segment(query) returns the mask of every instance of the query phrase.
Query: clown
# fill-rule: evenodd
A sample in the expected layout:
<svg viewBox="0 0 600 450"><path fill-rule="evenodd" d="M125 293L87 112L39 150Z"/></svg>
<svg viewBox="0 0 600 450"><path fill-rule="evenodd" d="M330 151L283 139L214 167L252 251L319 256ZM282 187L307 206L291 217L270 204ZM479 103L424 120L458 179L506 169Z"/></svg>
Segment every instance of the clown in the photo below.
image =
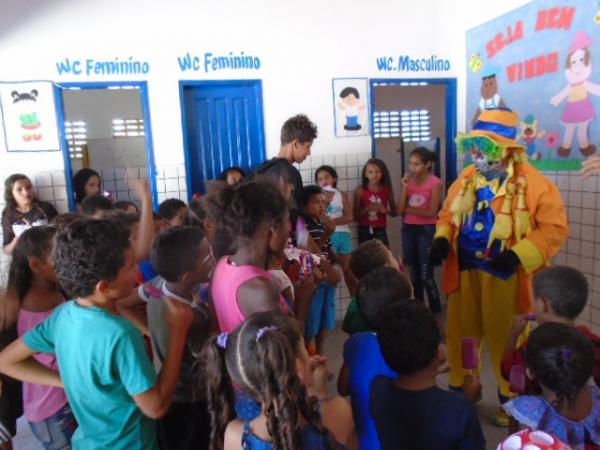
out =
<svg viewBox="0 0 600 450"><path fill-rule="evenodd" d="M559 250L568 236L567 218L560 194L556 186L528 163L524 147L515 140L519 120L517 114L505 108L483 110L471 133L457 137L459 151L470 153L474 164L464 170L450 188L444 205L440 213L431 254L434 264L446 259L444 270L444 289L448 297L447 341L449 362L451 367L449 382L452 387L459 388L463 385L467 371L461 367L461 337L474 337L480 350L483 337L487 342L499 387L499 397L502 402L511 395L508 383L501 377L500 366L505 344L514 315L531 311L530 284L532 273L546 264ZM507 423L506 416L499 414L495 417L500 425Z"/></svg>

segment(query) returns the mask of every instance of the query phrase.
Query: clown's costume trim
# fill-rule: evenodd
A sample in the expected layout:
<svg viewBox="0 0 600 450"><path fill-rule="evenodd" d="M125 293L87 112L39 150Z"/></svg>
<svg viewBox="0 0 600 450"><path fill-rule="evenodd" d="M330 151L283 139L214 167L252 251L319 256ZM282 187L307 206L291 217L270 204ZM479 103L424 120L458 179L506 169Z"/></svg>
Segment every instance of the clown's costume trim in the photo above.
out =
<svg viewBox="0 0 600 450"><path fill-rule="evenodd" d="M501 377L500 368L505 342L515 315L531 311L531 275L543 266L561 249L568 236L567 215L558 188L540 172L528 163L525 150L515 139L519 122L517 114L505 108L483 110L471 133L458 136L457 141L459 151L469 152L474 164L463 171L449 189L447 197L439 216L431 258L438 261L447 257L444 269L444 290L448 297L448 311L447 340L449 361L451 368L449 380L452 387L462 387L467 372L461 367L461 338L467 336L476 338L481 349L482 338L486 339L502 397L510 397L509 384Z"/></svg>

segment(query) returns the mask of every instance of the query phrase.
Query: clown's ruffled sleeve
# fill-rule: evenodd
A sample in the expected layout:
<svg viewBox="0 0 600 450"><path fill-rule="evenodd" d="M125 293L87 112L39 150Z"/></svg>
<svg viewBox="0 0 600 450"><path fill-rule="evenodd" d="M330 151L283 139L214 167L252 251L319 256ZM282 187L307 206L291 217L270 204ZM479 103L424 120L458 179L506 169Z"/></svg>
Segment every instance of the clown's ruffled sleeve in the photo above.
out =
<svg viewBox="0 0 600 450"><path fill-rule="evenodd" d="M531 273L543 266L561 249L569 234L567 215L559 190L555 185L540 174L532 177L527 177L528 184L527 205L532 214L534 225L533 231L525 238L511 248L518 256L526 272Z"/></svg>
<svg viewBox="0 0 600 450"><path fill-rule="evenodd" d="M471 177L473 172L474 172L473 167L468 167L462 171L458 178L453 182L449 189L442 207L438 215L438 220L436 226L436 232L434 237L437 238L441 237L445 238L450 242L452 242L455 234L455 226L453 223L453 218L450 210L454 200L459 195L462 186L463 180Z"/></svg>

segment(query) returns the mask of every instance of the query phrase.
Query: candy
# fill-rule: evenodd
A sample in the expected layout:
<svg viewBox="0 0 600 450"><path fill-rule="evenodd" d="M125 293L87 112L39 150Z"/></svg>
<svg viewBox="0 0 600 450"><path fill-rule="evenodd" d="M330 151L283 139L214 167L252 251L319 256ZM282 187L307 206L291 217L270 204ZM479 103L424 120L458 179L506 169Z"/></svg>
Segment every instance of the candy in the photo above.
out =
<svg viewBox="0 0 600 450"><path fill-rule="evenodd" d="M526 321L535 321L536 319L536 317L534 313L530 313L526 315L525 318Z"/></svg>
<svg viewBox="0 0 600 450"><path fill-rule="evenodd" d="M510 391L517 394L521 394L525 392L526 376L525 368L522 364L518 364L511 367L509 376L510 388L509 386Z"/></svg>
<svg viewBox="0 0 600 450"><path fill-rule="evenodd" d="M462 337L462 365L464 369L471 370L477 368L479 363L478 348L478 344L476 339L471 337Z"/></svg>

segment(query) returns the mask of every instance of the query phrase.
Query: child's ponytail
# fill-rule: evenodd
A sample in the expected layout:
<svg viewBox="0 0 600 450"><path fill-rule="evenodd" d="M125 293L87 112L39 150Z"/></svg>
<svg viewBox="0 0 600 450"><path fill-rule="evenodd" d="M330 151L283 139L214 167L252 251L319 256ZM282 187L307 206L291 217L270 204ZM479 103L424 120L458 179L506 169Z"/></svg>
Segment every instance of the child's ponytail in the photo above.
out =
<svg viewBox="0 0 600 450"><path fill-rule="evenodd" d="M227 424L235 418L235 402L233 389L231 380L225 364L225 350L227 334L211 337L205 344L200 355L200 361L204 361L204 371L202 379L206 382L206 394L210 423L210 433L209 448L212 450L222 450L224 446L224 435Z"/></svg>

